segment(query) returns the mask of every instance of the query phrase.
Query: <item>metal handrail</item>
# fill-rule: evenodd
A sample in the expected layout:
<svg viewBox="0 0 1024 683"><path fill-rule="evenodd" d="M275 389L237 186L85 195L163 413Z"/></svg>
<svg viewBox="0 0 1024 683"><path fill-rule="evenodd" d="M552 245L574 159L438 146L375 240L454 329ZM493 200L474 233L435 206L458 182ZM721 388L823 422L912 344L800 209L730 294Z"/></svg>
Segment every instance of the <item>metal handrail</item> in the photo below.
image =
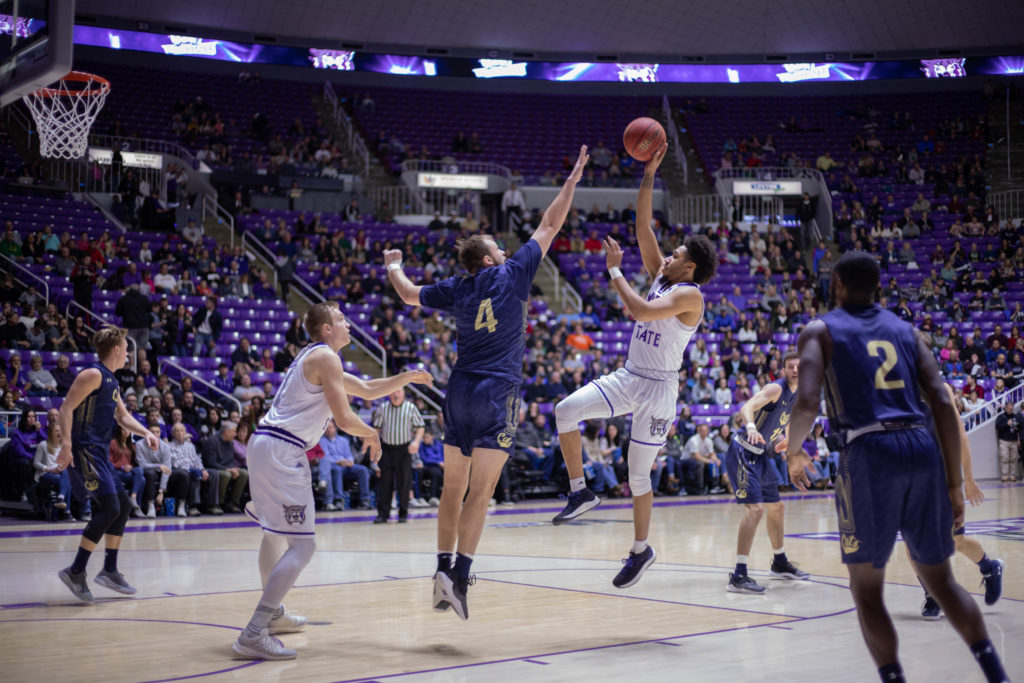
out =
<svg viewBox="0 0 1024 683"><path fill-rule="evenodd" d="M688 163L679 141L679 133L677 128L669 101L667 96L663 96L662 103L662 113L666 120L667 126L666 131L675 160L682 170L683 178L683 184L686 185L688 180Z"/></svg>
<svg viewBox="0 0 1024 683"><path fill-rule="evenodd" d="M158 369L162 372L165 367L171 367L192 379L194 384L198 383L210 389L215 393L220 395L233 402L240 414L242 411L242 405L238 398L222 390L211 383L203 379L190 370L175 362L169 360L165 358L160 358L158 365Z"/></svg>
<svg viewBox="0 0 1024 683"><path fill-rule="evenodd" d="M513 173L509 167L492 162L478 161L463 161L445 162L438 160L424 160L410 159L402 162L401 166L403 171L425 171L445 173L470 173L496 175L509 179Z"/></svg>
<svg viewBox="0 0 1024 683"><path fill-rule="evenodd" d="M363 161L364 175L369 175L370 169L370 156L368 148L363 139L356 129L351 119L342 107L330 81L326 81L324 85L324 98L333 108L335 124L340 126L345 134L348 147Z"/></svg>
<svg viewBox="0 0 1024 683"><path fill-rule="evenodd" d="M372 188L365 193L378 209L385 201L395 214L406 213L405 207L409 207L412 213L423 215L433 212L427 206L419 191L404 185ZM436 209L445 213L442 208Z"/></svg>
<svg viewBox="0 0 1024 683"><path fill-rule="evenodd" d="M1018 384L1017 386L993 398L978 408L962 415L961 418L967 431L970 432L987 425L998 417L1007 401L1016 403L1024 399L1024 384Z"/></svg>
<svg viewBox="0 0 1024 683"><path fill-rule="evenodd" d="M229 240L231 249L235 244L235 223L234 216L219 204L215 195L211 194L203 194L202 205L201 220L205 223L208 213L211 213L218 223L226 224L229 230L230 235Z"/></svg>
<svg viewBox="0 0 1024 683"><path fill-rule="evenodd" d="M353 332L352 341L372 359L381 366L382 376L387 376L387 353L383 346L379 344L375 337L350 320L350 328ZM250 232L243 232L242 237L243 250L247 245L255 256L274 272L275 287L277 283L275 257L270 248ZM293 289L304 301L312 305L326 300L317 289L300 277L296 276L292 281Z"/></svg>
<svg viewBox="0 0 1024 683"><path fill-rule="evenodd" d="M1024 218L1024 189L1012 189L1010 190L989 193L987 196L987 203L991 205L1001 220L1020 218Z"/></svg>
<svg viewBox="0 0 1024 683"><path fill-rule="evenodd" d="M198 163L193 152L177 143L164 140L107 135L103 134L91 134L89 138L90 146L108 148L112 149L117 145L127 144L131 151L147 152L171 155L181 158L193 169L198 168Z"/></svg>
<svg viewBox="0 0 1024 683"><path fill-rule="evenodd" d="M8 256L4 254L0 254L1 257L16 268L42 284L43 289L42 290L46 304L50 303L48 284L45 279L32 272L23 265L12 259ZM25 286L28 284L16 276L15 275L15 280Z"/></svg>
<svg viewBox="0 0 1024 683"><path fill-rule="evenodd" d="M65 317L72 319L71 312L73 308L79 309L86 314L84 325L86 329L93 333L97 331L93 326L89 325L88 321L89 317L94 318L107 325L121 327L102 317L102 316L72 300L68 304L65 310ZM128 347L128 357L132 371L137 373L138 365L138 350L136 342L133 338L126 336Z"/></svg>

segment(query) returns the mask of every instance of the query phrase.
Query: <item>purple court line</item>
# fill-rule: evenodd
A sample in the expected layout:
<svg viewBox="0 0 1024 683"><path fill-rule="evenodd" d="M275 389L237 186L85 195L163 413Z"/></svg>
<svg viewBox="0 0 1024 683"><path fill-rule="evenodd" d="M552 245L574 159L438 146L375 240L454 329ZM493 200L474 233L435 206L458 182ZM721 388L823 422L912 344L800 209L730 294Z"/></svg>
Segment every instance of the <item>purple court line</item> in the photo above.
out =
<svg viewBox="0 0 1024 683"><path fill-rule="evenodd" d="M676 601L625 594L608 593L578 589L528 583L488 578L477 573L479 580L497 583L577 593L604 597L621 598L672 605L694 607L767 616L800 619L809 618L796 615L779 615L775 613L744 609ZM529 571L543 571L541 570L525 570Z"/></svg>
<svg viewBox="0 0 1024 683"><path fill-rule="evenodd" d="M681 643L674 643L663 641L658 641L657 644L659 644L669 646L678 647L682 645Z"/></svg>
<svg viewBox="0 0 1024 683"><path fill-rule="evenodd" d="M240 627L189 621L106 617L97 617L91 618L77 617L75 618L38 618L6 619L0 620L0 623L58 621L113 621L192 625L221 628L240 632ZM219 670L172 678L155 680L145 683L162 683L216 675L233 671L263 663L262 659Z"/></svg>
<svg viewBox="0 0 1024 683"><path fill-rule="evenodd" d="M363 683L371 681L414 675L446 671L519 661L530 660L561 655L582 653L614 648L654 643L660 643L671 640L679 640L709 635L747 630L768 626L771 624L758 624L746 626L732 627L702 632L628 642L582 648L532 655L525 657L514 657L488 661L383 675L342 680L335 683ZM792 623L834 617L855 611L855 606L841 611L812 617L790 619L787 623Z"/></svg>
<svg viewBox="0 0 1024 683"><path fill-rule="evenodd" d="M548 665L551 663L538 661L531 659L523 659L522 661L529 663L531 663L541 665Z"/></svg>
<svg viewBox="0 0 1024 683"><path fill-rule="evenodd" d="M792 627L783 626L772 624L767 627L772 628L786 630L793 630Z"/></svg>
<svg viewBox="0 0 1024 683"><path fill-rule="evenodd" d="M254 660L235 666L215 671L172 678L160 679L142 682L143 683L168 683L172 681L178 681L196 678L218 675L235 671L263 663L263 660Z"/></svg>
<svg viewBox="0 0 1024 683"><path fill-rule="evenodd" d="M16 603L6 604L0 605L0 609L20 609L38 607L46 607L50 606L46 603L36 602L29 602L27 603Z"/></svg>

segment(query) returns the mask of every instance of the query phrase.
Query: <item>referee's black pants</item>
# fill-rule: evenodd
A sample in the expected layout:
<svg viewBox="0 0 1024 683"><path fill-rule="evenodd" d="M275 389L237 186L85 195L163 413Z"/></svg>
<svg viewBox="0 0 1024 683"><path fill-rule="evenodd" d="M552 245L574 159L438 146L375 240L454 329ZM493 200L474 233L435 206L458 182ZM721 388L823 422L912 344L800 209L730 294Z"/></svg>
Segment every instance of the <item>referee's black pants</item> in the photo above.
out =
<svg viewBox="0 0 1024 683"><path fill-rule="evenodd" d="M392 496L397 488L399 518L406 518L408 514L408 509L412 475L412 457L408 450L409 443L399 445L392 445L382 444L382 455L379 463L380 473L377 496L377 509L378 517L386 519L390 516Z"/></svg>

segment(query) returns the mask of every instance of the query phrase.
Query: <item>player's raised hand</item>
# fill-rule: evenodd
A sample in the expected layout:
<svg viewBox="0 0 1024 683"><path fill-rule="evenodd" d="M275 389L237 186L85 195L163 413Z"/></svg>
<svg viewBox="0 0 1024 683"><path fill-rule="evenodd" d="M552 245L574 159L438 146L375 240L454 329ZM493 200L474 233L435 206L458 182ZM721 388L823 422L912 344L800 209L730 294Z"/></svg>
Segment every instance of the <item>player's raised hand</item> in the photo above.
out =
<svg viewBox="0 0 1024 683"><path fill-rule="evenodd" d="M385 267L393 263L401 264L403 255L402 251L398 249L390 249L383 252L384 263Z"/></svg>
<svg viewBox="0 0 1024 683"><path fill-rule="evenodd" d="M363 445L362 452L369 455L371 463L375 464L381 459L382 449L379 434L375 433L371 436L363 437Z"/></svg>
<svg viewBox="0 0 1024 683"><path fill-rule="evenodd" d="M807 492L808 488L811 484L809 477L807 473L807 468L811 466L811 460L807 453L802 449L797 453L791 453L788 457L788 469L791 481L800 491Z"/></svg>
<svg viewBox="0 0 1024 683"><path fill-rule="evenodd" d="M668 144L666 141L656 150L645 166L645 176L653 176L662 162L667 152Z"/></svg>
<svg viewBox="0 0 1024 683"><path fill-rule="evenodd" d="M623 256L622 250L617 241L615 241L610 235L604 239L604 249L606 253L606 258L607 268L617 267L621 265Z"/></svg>
<svg viewBox="0 0 1024 683"><path fill-rule="evenodd" d="M567 180L577 183L581 180L583 171L590 158L589 154L587 152L587 145L582 145L577 159L573 169Z"/></svg>
<svg viewBox="0 0 1024 683"><path fill-rule="evenodd" d="M746 436L748 443L755 445L762 445L766 443L765 439L755 427L755 429L746 429ZM775 448L776 452L780 452L788 450L788 441L784 438L777 442Z"/></svg>
<svg viewBox="0 0 1024 683"><path fill-rule="evenodd" d="M964 487L967 501L973 506L981 505L985 498L984 494L973 479L966 479Z"/></svg>
<svg viewBox="0 0 1024 683"><path fill-rule="evenodd" d="M417 384L422 384L433 387L433 377L428 371L420 369L409 370L402 373L406 384L412 383Z"/></svg>

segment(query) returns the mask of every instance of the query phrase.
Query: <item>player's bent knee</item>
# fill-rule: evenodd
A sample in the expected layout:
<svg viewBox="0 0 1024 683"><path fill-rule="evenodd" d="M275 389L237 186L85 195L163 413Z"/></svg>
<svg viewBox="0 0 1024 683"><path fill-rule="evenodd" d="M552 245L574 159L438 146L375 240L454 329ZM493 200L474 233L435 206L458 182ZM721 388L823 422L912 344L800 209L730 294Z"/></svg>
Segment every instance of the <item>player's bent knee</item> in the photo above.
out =
<svg viewBox="0 0 1024 683"><path fill-rule="evenodd" d="M636 474L630 473L629 478L629 483L632 496L636 497L644 495L652 491L651 480L650 474Z"/></svg>
<svg viewBox="0 0 1024 683"><path fill-rule="evenodd" d="M746 504L746 514L751 517L755 517L759 519L763 516L764 512L764 503L755 503L753 504Z"/></svg>
<svg viewBox="0 0 1024 683"><path fill-rule="evenodd" d="M315 552L316 548L315 536L307 536L309 537L290 538L288 542L290 549L295 552L304 565L310 562Z"/></svg>

